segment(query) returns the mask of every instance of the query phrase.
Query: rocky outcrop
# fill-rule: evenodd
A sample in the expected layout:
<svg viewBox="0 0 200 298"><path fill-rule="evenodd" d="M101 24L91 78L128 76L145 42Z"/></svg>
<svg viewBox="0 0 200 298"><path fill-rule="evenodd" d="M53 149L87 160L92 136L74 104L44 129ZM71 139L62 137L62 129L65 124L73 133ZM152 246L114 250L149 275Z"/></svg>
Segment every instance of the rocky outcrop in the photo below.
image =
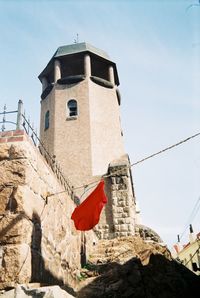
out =
<svg viewBox="0 0 200 298"><path fill-rule="evenodd" d="M195 298L199 297L199 278L194 274L183 266L173 260L169 251L166 247L154 242L146 242L139 237L128 237L116 239L100 241L86 268L83 269L82 274L83 279L82 284L82 288L79 290L78 297L82 298L86 297L91 298L96 296L101 298L112 297L160 298L175 298L186 297Z"/></svg>
<svg viewBox="0 0 200 298"><path fill-rule="evenodd" d="M162 239L160 237L155 231L148 227L143 225L136 225L135 227L135 231L136 235L139 235L143 240L147 240L152 241L159 243L163 243Z"/></svg>

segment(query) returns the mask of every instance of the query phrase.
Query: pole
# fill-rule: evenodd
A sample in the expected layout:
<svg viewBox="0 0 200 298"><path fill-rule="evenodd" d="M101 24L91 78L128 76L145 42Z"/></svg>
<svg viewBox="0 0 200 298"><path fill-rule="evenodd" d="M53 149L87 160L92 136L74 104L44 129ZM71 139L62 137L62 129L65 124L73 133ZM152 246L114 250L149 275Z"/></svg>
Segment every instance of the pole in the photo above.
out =
<svg viewBox="0 0 200 298"><path fill-rule="evenodd" d="M17 119L16 130L20 130L22 127L22 118L23 108L23 104L22 100L19 100L18 103L18 108Z"/></svg>

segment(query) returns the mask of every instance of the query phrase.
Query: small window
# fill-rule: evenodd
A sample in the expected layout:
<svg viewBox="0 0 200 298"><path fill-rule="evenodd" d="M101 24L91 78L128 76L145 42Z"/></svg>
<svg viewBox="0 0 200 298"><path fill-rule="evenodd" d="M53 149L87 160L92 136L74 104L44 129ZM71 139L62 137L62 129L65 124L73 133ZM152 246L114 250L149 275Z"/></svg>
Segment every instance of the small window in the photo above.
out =
<svg viewBox="0 0 200 298"><path fill-rule="evenodd" d="M50 114L48 110L45 115L45 129L46 131L49 127L49 116Z"/></svg>
<svg viewBox="0 0 200 298"><path fill-rule="evenodd" d="M77 105L77 101L73 99L74 100L69 100L67 104L68 112L68 117L70 117L77 116L78 112Z"/></svg>

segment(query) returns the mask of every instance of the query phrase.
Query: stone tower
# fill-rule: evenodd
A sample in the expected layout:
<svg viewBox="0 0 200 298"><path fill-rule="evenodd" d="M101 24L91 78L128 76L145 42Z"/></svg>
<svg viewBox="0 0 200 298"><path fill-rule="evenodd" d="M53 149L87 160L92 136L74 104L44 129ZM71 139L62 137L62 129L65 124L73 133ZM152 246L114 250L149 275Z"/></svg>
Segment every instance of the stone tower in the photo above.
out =
<svg viewBox="0 0 200 298"><path fill-rule="evenodd" d="M108 169L108 165L114 160L121 158L125 153L123 145L120 118L120 96L118 88L119 82L116 64L112 62L105 52L96 48L86 42L59 47L45 68L39 76L43 89L41 97L41 118L40 137L50 153L56 156L65 174L76 188L77 185L86 183L96 176L102 175L106 173Z"/></svg>
<svg viewBox="0 0 200 298"><path fill-rule="evenodd" d="M105 190L108 198L108 202L102 212L100 223L95 228L99 238L109 238L132 235L135 233L135 225L137 222L137 216L135 199L129 160L124 150L120 120L120 94L118 89L119 81L116 65L108 56L104 51L98 49L87 43L76 43L76 44L59 47L45 68L39 76L43 89L41 97L41 114L40 137L50 154L55 156L56 160L60 163L66 177L72 184L75 188L93 181L97 181L103 175L108 173L109 177L105 179ZM74 192L83 200L91 188L90 186L85 193L83 188Z"/></svg>

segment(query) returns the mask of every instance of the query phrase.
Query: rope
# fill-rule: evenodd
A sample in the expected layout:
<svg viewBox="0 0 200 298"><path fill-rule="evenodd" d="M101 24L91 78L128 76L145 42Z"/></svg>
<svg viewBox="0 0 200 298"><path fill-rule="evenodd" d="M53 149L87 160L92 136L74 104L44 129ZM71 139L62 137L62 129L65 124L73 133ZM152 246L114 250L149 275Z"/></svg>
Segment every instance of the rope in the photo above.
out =
<svg viewBox="0 0 200 298"><path fill-rule="evenodd" d="M141 159L131 164L131 165L127 167L130 168L134 166L144 162L145 161L163 153L176 147L198 136L200 136L200 132L199 132L187 138L176 143L161 150L148 156ZM90 185L96 183L101 182L99 181L103 178L107 178L110 177L114 175L120 174L125 169L121 169L116 171L111 174L106 174L102 175L102 177L97 181L89 183L85 185L80 186L74 189L82 188Z"/></svg>
<svg viewBox="0 0 200 298"><path fill-rule="evenodd" d="M200 135L200 132L187 138L178 142L178 143L172 145L155 153L140 160L130 165L133 166L134 166L147 160L155 156L165 152L166 151L171 150L171 149L184 143Z"/></svg>
<svg viewBox="0 0 200 298"><path fill-rule="evenodd" d="M139 160L133 163L126 167L129 169L134 166L144 162L145 161L163 153L176 147L198 136L200 136L200 132L197 133L178 142L163 149L150 155ZM91 185L95 184L97 185L102 179L111 177L112 176L120 174L125 170L123 169L121 169L116 171L111 174L105 174L101 176L98 180L73 188L73 190L81 189L82 188L86 188ZM50 195L48 195L48 197L56 195L61 193L65 193L67 191L61 191L63 192L54 193Z"/></svg>

